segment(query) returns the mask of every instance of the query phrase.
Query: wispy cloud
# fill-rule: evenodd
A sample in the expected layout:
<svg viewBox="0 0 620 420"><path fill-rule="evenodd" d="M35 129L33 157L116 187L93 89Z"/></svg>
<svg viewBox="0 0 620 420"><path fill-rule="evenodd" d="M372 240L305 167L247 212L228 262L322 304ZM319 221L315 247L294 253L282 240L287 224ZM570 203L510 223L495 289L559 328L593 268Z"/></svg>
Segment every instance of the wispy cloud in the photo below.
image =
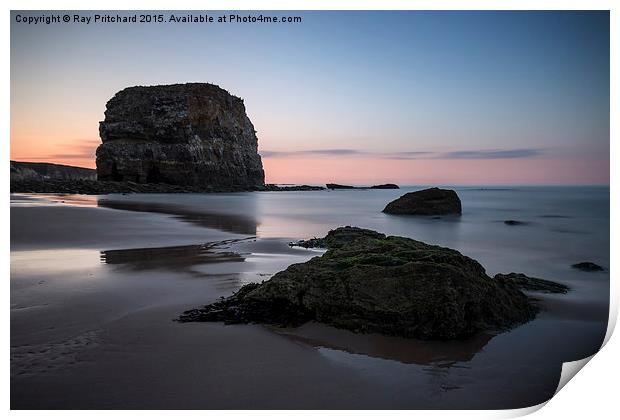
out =
<svg viewBox="0 0 620 420"><path fill-rule="evenodd" d="M101 140L85 139L80 139L65 144L62 148L63 152L51 154L42 158L51 160L60 159L65 159L69 160L74 159L92 159L94 160L97 147L101 144Z"/></svg>
<svg viewBox="0 0 620 420"><path fill-rule="evenodd" d="M368 152L352 149L318 149L316 150L286 151L272 151L266 150L260 152L261 156L266 157L279 157L302 156L341 156L364 155L373 154Z"/></svg>
<svg viewBox="0 0 620 420"><path fill-rule="evenodd" d="M525 148L521 149L499 149L461 150L442 152L420 151L412 151L392 152L384 153L353 149L325 149L309 150L287 151L275 151L265 150L260 152L262 157L272 158L291 157L322 156L331 156L370 157L383 159L406 160L431 159L442 159L446 160L461 159L513 159L534 157L542 155L545 151L542 149Z"/></svg>
<svg viewBox="0 0 620 420"><path fill-rule="evenodd" d="M31 155L12 155L12 160L20 161L33 162L64 163L64 164L94 167L95 163L95 155L97 147L102 143L97 139L75 139L61 144L56 148L55 153Z"/></svg>
<svg viewBox="0 0 620 420"><path fill-rule="evenodd" d="M544 151L541 149L502 149L498 150L462 150L443 153L440 158L445 159L504 159L527 158L541 155Z"/></svg>

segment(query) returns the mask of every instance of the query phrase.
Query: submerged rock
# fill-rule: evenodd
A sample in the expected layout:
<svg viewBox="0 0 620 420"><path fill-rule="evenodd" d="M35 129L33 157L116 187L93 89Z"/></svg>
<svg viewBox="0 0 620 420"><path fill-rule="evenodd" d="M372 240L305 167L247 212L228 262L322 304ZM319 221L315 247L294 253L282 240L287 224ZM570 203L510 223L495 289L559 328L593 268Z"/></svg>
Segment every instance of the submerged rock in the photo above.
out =
<svg viewBox="0 0 620 420"><path fill-rule="evenodd" d="M452 249L435 246L403 237L387 236L374 231L352 227L344 227L330 231L326 237L302 242L297 245L328 248L326 253L305 263L293 264L264 283L246 285L231 297L201 308L185 312L180 316L179 321L223 321L227 323L245 323L254 322L290 326L296 326L312 320L357 332L376 332L385 334L426 339L451 339L467 336L483 330L502 330L533 319L538 309L520 289L522 285L512 281L498 281L490 278L478 262Z"/></svg>
<svg viewBox="0 0 620 420"><path fill-rule="evenodd" d="M106 105L105 118L100 124L100 136L103 143L96 151L97 176L99 180L196 186L205 189L229 190L252 189L264 186L264 174L260 157L257 151L257 139L254 128L245 111L243 100L214 85L206 83L190 83L160 86L139 86L127 88L117 93Z"/></svg>
<svg viewBox="0 0 620 420"><path fill-rule="evenodd" d="M579 270L588 272L597 271L604 271L603 267L592 262L581 262L579 263L573 264L572 267Z"/></svg>
<svg viewBox="0 0 620 420"><path fill-rule="evenodd" d="M506 220L505 219L504 224L511 226L524 225L528 223L524 222L515 220Z"/></svg>
<svg viewBox="0 0 620 420"><path fill-rule="evenodd" d="M382 212L392 214L417 215L434 215L461 214L461 202L457 194L454 190L441 189L437 187L408 193L393 201L388 204Z"/></svg>

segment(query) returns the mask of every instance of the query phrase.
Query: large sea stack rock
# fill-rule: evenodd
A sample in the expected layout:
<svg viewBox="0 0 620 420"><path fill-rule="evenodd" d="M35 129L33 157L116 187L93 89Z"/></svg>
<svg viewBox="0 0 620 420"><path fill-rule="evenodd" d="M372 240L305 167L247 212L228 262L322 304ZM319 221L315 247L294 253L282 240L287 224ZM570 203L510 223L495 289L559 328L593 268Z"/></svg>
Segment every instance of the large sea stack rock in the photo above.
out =
<svg viewBox="0 0 620 420"><path fill-rule="evenodd" d="M117 93L106 105L105 120L100 123L100 136L103 143L97 150L96 157L98 181L128 181L140 183L160 183L197 186L209 190L227 190L252 189L264 186L264 175L261 159L257 151L257 139L253 125L246 114L243 100L214 85L205 83L188 83L171 85L127 88Z"/></svg>
<svg viewBox="0 0 620 420"><path fill-rule="evenodd" d="M444 215L455 214L460 215L462 211L461 206L461 202L455 190L451 190L436 188L427 189L408 193L393 201L388 204L383 211L383 213L409 215Z"/></svg>
<svg viewBox="0 0 620 420"><path fill-rule="evenodd" d="M179 321L222 321L230 323L244 323L253 322L293 326L312 320L357 332L372 332L425 339L451 339L467 336L483 330L501 330L531 320L539 309L520 289L554 291L553 283L516 274L505 275L498 279L491 279L478 262L452 249L435 246L403 237L388 236L369 230L352 227L342 227L329 232L327 237L308 241L308 246L327 248L326 253L305 263L295 264L276 274L265 283L244 285L235 295L199 309L190 310L181 315Z"/></svg>

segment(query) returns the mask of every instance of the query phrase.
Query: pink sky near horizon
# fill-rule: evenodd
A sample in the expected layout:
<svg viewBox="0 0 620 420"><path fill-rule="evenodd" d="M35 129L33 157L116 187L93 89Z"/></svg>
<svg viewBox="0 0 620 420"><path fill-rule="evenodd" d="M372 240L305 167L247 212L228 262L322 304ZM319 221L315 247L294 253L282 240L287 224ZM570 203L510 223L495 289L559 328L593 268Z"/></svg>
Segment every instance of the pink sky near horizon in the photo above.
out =
<svg viewBox="0 0 620 420"><path fill-rule="evenodd" d="M394 159L378 157L352 156L312 156L308 157L288 156L262 157L267 183L322 184L331 182L358 185L388 183L395 183L403 185L450 184L456 185L557 184L609 184L609 160L592 157L579 158L538 156L530 158L486 159ZM12 137L11 160L47 162L91 168L95 168L95 152L100 140L84 140L71 143L37 142L35 147L29 149L27 141L14 142Z"/></svg>
<svg viewBox="0 0 620 420"><path fill-rule="evenodd" d="M423 159L401 160L374 158L333 158L263 158L267 182L272 183L293 183L323 184L331 182L358 185L367 184L396 183L402 185L420 185L445 184L460 185L557 184L609 184L609 161L593 159L561 159L547 158L499 159ZM606 175L600 168L607 168Z"/></svg>

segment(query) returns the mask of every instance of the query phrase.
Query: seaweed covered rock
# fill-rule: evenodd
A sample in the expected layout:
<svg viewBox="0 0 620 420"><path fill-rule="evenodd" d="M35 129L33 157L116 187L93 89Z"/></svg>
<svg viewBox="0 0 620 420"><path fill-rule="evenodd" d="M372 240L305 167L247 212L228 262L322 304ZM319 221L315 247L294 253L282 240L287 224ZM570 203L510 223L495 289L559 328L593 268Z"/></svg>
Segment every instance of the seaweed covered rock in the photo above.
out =
<svg viewBox="0 0 620 420"><path fill-rule="evenodd" d="M295 326L313 320L357 332L371 332L426 339L450 339L462 337L484 330L501 330L532 320L538 309L514 282L497 281L487 276L483 267L476 261L452 249L435 246L403 237L387 236L377 232L353 227L343 227L332 231L324 238L312 240L312 245L329 249L322 255L304 263L294 264L260 284L250 284L243 287L233 296L202 308L187 311L180 316L179 321L223 321L228 323L253 322L290 326Z"/></svg>
<svg viewBox="0 0 620 420"><path fill-rule="evenodd" d="M455 214L460 215L462 211L461 206L461 202L457 194L454 190L441 189L437 187L408 193L391 202L384 208L383 212L390 214L413 215L442 215Z"/></svg>
<svg viewBox="0 0 620 420"><path fill-rule="evenodd" d="M570 290L567 286L554 282L538 278L529 277L522 273L510 273L508 274L498 274L494 276L494 280L504 283L512 285L522 290L535 291L549 293L560 293L565 294Z"/></svg>

